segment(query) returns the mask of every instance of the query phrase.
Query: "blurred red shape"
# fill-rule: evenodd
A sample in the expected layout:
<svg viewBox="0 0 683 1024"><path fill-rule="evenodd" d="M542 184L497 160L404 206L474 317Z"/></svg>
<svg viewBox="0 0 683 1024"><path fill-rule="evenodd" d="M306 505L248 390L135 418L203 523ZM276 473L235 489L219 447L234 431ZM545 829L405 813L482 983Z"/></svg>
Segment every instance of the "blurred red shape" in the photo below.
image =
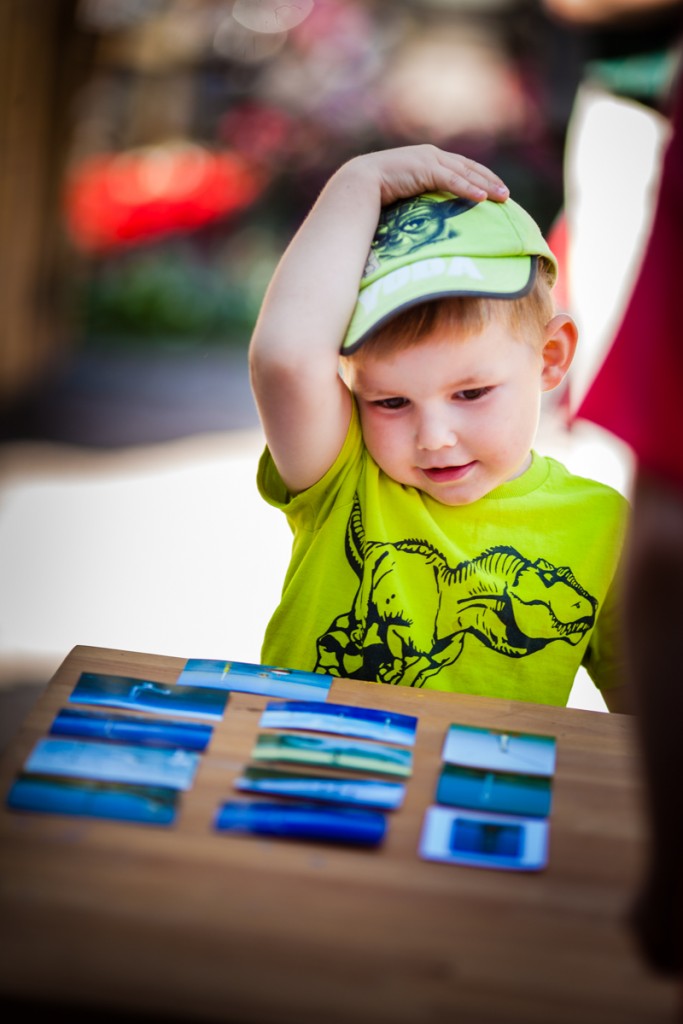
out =
<svg viewBox="0 0 683 1024"><path fill-rule="evenodd" d="M119 154L94 156L75 165L67 176L65 191L65 210L68 229L76 245L85 251L99 252L176 232L191 231L246 207L259 195L265 185L263 171L255 168L239 154L227 151L215 153L195 144L152 147Z"/></svg>

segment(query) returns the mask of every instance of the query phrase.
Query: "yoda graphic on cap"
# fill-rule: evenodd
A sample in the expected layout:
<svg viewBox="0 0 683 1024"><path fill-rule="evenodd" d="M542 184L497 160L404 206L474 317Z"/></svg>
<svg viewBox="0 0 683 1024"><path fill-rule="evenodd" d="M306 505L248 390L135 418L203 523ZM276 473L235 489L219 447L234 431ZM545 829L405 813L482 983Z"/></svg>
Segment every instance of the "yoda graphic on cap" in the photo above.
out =
<svg viewBox="0 0 683 1024"><path fill-rule="evenodd" d="M455 237L459 234L451 221L462 213L476 205L473 201L453 197L444 199L429 195L422 195L387 206L382 211L371 248L379 258L397 258L410 254L425 245Z"/></svg>
<svg viewBox="0 0 683 1024"><path fill-rule="evenodd" d="M411 254L426 245L456 237L458 233L452 220L477 204L473 201L455 197L443 198L428 193L405 200L401 200L382 209L365 270L364 277L378 269L382 261L400 258Z"/></svg>

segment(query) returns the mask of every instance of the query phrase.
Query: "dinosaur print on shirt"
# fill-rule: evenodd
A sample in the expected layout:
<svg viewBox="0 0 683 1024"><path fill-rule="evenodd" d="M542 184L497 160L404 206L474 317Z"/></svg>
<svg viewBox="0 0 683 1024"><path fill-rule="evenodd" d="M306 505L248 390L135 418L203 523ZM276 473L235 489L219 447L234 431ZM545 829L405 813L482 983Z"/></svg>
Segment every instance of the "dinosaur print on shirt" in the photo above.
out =
<svg viewBox="0 0 683 1024"><path fill-rule="evenodd" d="M420 687L460 659L466 644L479 643L510 659L530 656L554 641L577 645L594 626L598 603L578 582L569 567L557 567L541 557L531 560L512 547L495 546L453 568L434 545L415 538L392 543L366 540L357 496L346 527L346 557L360 579L352 607L338 615L318 640L315 670L333 675ZM409 604L401 596L407 583L416 596Z"/></svg>

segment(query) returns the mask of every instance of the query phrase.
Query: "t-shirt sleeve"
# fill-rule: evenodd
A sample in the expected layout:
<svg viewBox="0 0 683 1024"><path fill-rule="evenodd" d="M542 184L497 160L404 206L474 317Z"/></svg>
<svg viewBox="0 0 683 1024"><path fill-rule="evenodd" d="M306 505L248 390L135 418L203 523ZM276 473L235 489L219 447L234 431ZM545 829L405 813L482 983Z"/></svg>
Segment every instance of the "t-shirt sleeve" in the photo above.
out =
<svg viewBox="0 0 683 1024"><path fill-rule="evenodd" d="M309 488L295 495L290 493L282 480L269 449L265 448L260 459L257 472L257 487L262 498L269 504L284 511L291 523L297 522L302 528L316 529L315 521L328 513L328 503L334 501L334 496L339 490L339 478L346 474L354 472L364 450L358 412L354 402L352 409L352 416L343 446L334 463L321 479Z"/></svg>
<svg viewBox="0 0 683 1024"><path fill-rule="evenodd" d="M622 630L622 587L618 573L612 582L598 615L584 659L583 664L592 680L601 692L624 686L626 666Z"/></svg>

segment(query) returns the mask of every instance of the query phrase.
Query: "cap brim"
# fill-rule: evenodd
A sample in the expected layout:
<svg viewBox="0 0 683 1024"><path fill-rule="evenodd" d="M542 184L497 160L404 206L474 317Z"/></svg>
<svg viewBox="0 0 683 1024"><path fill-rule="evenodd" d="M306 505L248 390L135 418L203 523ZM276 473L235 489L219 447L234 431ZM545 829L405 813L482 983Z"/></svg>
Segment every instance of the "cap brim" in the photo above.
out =
<svg viewBox="0 0 683 1024"><path fill-rule="evenodd" d="M500 258L457 256L433 257L405 265L387 274L371 276L364 282L341 349L343 356L355 352L374 331L401 312L419 303L441 298L461 296L509 299L521 297L529 292L535 279L537 256L524 256Z"/></svg>

